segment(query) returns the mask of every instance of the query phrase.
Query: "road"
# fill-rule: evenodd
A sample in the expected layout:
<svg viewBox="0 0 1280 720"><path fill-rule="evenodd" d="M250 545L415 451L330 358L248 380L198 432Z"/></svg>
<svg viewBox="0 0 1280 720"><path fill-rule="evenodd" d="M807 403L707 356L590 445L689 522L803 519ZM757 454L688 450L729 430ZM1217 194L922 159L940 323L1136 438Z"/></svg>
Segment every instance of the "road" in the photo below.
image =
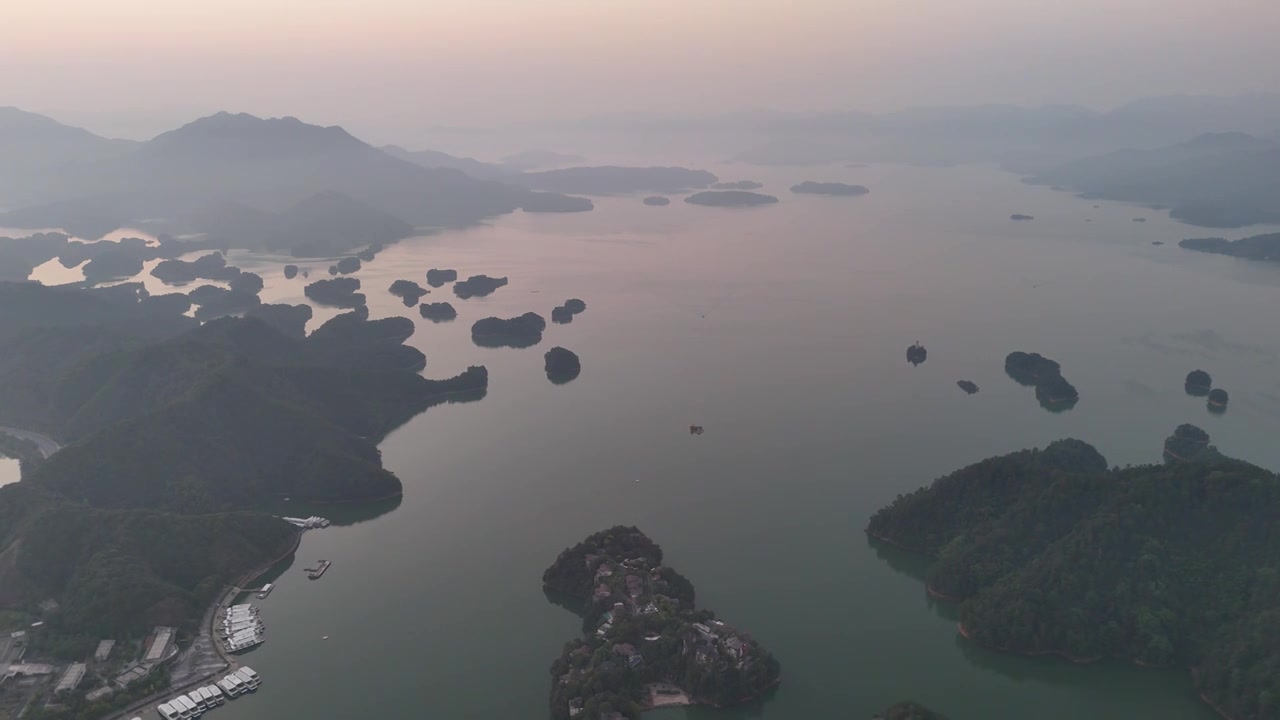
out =
<svg viewBox="0 0 1280 720"><path fill-rule="evenodd" d="M14 437L32 442L36 444L43 458L47 458L56 452L61 449L61 445L50 437L40 434L16 428L5 426L0 426L0 433L6 434Z"/></svg>

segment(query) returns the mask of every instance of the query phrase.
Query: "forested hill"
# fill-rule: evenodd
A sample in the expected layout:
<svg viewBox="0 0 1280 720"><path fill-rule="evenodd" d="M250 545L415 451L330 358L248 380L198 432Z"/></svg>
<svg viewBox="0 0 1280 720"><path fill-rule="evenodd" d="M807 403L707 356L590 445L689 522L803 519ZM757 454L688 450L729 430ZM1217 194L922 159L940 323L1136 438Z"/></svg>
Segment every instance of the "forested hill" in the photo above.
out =
<svg viewBox="0 0 1280 720"><path fill-rule="evenodd" d="M453 378L432 381L419 375L426 362L420 351L404 345L415 325L405 318L370 321L365 310L339 316L306 337L288 337L261 320L227 317L200 325L174 303L156 302L135 284L96 291L0 282L0 423L39 431L60 439L65 447L27 472L21 482L0 489L0 610L27 614L47 621L35 641L59 645L45 650L67 657L83 656L79 639L128 635L154 623L190 627L223 584L287 552L296 536L296 529L277 518L250 511L282 496L313 502L363 502L401 494L401 481L382 467L377 444L388 432L434 404L480 398L487 388L487 370L476 366ZM44 600L55 600L57 610L39 609Z"/></svg>
<svg viewBox="0 0 1280 720"><path fill-rule="evenodd" d="M291 548L297 530L285 522L265 514L237 513L190 517L143 510L102 510L64 501L24 482L0 488L0 609L33 613L37 604L55 598L59 609L43 616L50 631L37 637L54 656L83 657L103 636L142 636L154 624L192 627L223 586L265 562L280 556Z"/></svg>
<svg viewBox="0 0 1280 720"><path fill-rule="evenodd" d="M867 528L869 535L938 557L929 581L931 592L960 601L961 629L975 642L1016 653L1061 655L1078 661L1115 657L1153 665L1191 667L1204 697L1237 720L1280 717L1280 478L1262 468L1207 452L1201 462L1171 458L1169 464L1109 470L1098 453L1085 443L1068 439L1044 449L990 459L948 475L876 512Z"/></svg>
<svg viewBox="0 0 1280 720"><path fill-rule="evenodd" d="M411 321L400 319L371 322L355 313L337 317L305 339L287 338L257 319L222 318L168 341L89 357L61 374L47 414L71 444L42 465L30 480L98 506L162 508L179 512L208 512L250 507L280 496L320 502L348 502L378 499L400 494L400 481L382 468L376 445L386 433L432 405L485 390L487 373L479 367L447 380L428 380L417 374L425 362L420 352L401 344L414 329Z"/></svg>

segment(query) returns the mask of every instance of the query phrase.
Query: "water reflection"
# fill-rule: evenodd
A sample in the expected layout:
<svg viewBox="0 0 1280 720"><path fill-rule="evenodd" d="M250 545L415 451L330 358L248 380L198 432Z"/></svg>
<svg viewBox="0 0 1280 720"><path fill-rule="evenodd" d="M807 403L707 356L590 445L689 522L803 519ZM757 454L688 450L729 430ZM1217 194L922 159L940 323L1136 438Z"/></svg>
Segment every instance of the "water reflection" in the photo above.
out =
<svg viewBox="0 0 1280 720"><path fill-rule="evenodd" d="M922 583L927 582L933 563L933 559L919 553L914 553L867 535L866 541L878 558L888 564L890 568L901 574L908 576Z"/></svg>

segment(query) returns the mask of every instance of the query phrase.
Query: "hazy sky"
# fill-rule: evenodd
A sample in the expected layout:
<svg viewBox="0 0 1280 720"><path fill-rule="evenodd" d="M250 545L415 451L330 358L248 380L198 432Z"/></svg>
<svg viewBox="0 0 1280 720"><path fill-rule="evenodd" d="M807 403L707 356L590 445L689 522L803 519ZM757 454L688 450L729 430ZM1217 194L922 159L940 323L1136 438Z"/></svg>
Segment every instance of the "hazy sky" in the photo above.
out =
<svg viewBox="0 0 1280 720"><path fill-rule="evenodd" d="M141 138L218 108L269 115L291 114L322 124L343 124L373 140L391 141L432 125L481 126L632 111L697 112L743 109L892 109L910 105L991 102L1065 102L1107 107L1137 96L1178 92L1212 94L1280 90L1280 0L362 0L12 0L0 19L0 103L43 112L106 134Z"/></svg>

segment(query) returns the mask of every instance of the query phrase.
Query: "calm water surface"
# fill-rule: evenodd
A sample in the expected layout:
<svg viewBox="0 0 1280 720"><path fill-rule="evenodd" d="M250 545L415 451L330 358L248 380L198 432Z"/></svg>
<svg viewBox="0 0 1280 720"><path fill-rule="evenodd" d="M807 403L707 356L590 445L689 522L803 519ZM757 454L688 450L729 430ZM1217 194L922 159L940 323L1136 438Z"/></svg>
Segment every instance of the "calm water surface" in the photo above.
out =
<svg viewBox="0 0 1280 720"><path fill-rule="evenodd" d="M263 607L269 642L245 657L265 678L261 691L216 711L222 720L262 720L286 717L545 718L551 660L579 631L578 619L545 600L540 575L563 547L614 523L636 524L663 545L669 563L694 580L700 603L753 634L783 662L783 684L763 705L725 711L675 709L654 716L666 719L867 717L898 699L915 698L959 720L991 718L1208 720L1184 673L1016 658L980 650L958 638L951 609L925 597L922 560L870 546L861 531L870 513L894 498L972 461L1070 436L1093 442L1113 464L1157 462L1163 438L1182 421L1206 427L1223 452L1280 468L1280 389L1274 305L1280 286L1277 269L1177 249L1176 240L1201 233L1147 210L1081 201L991 170L876 167L860 169L734 169L721 176L760 178L783 202L763 209L645 208L636 197L602 199L589 215L510 215L483 227L406 241L387 250L359 273L374 316L412 316L431 377L450 376L473 364L488 365L492 385L483 401L434 408L393 433L382 445L385 464L405 482L404 500L310 535ZM459 301L445 287L424 299L454 301L459 321L432 326L385 291L395 278L419 281L431 266L510 277L510 284L488 298ZM569 326L551 325L541 346L526 350L475 348L468 327L479 317L549 311L568 297L584 298L589 309ZM1003 356L1013 350L1038 351L1058 360L1083 397L1073 411L1052 415L1002 372ZM280 258L233 256L232 263L266 277L265 299L302 302L304 280L284 281ZM1230 412L1216 418L1181 390L1184 375L1199 366L1232 393ZM792 196L785 188L804 179L861 181L873 194L856 199ZM561 344L582 357L582 377L554 387L543 375L542 352ZM301 568L322 557L335 563L323 580L308 582ZM903 351L917 339L929 349L929 361L913 369ZM973 379L982 392L967 397L954 383ZM1033 214L1034 222L1010 223L1012 212Z"/></svg>

